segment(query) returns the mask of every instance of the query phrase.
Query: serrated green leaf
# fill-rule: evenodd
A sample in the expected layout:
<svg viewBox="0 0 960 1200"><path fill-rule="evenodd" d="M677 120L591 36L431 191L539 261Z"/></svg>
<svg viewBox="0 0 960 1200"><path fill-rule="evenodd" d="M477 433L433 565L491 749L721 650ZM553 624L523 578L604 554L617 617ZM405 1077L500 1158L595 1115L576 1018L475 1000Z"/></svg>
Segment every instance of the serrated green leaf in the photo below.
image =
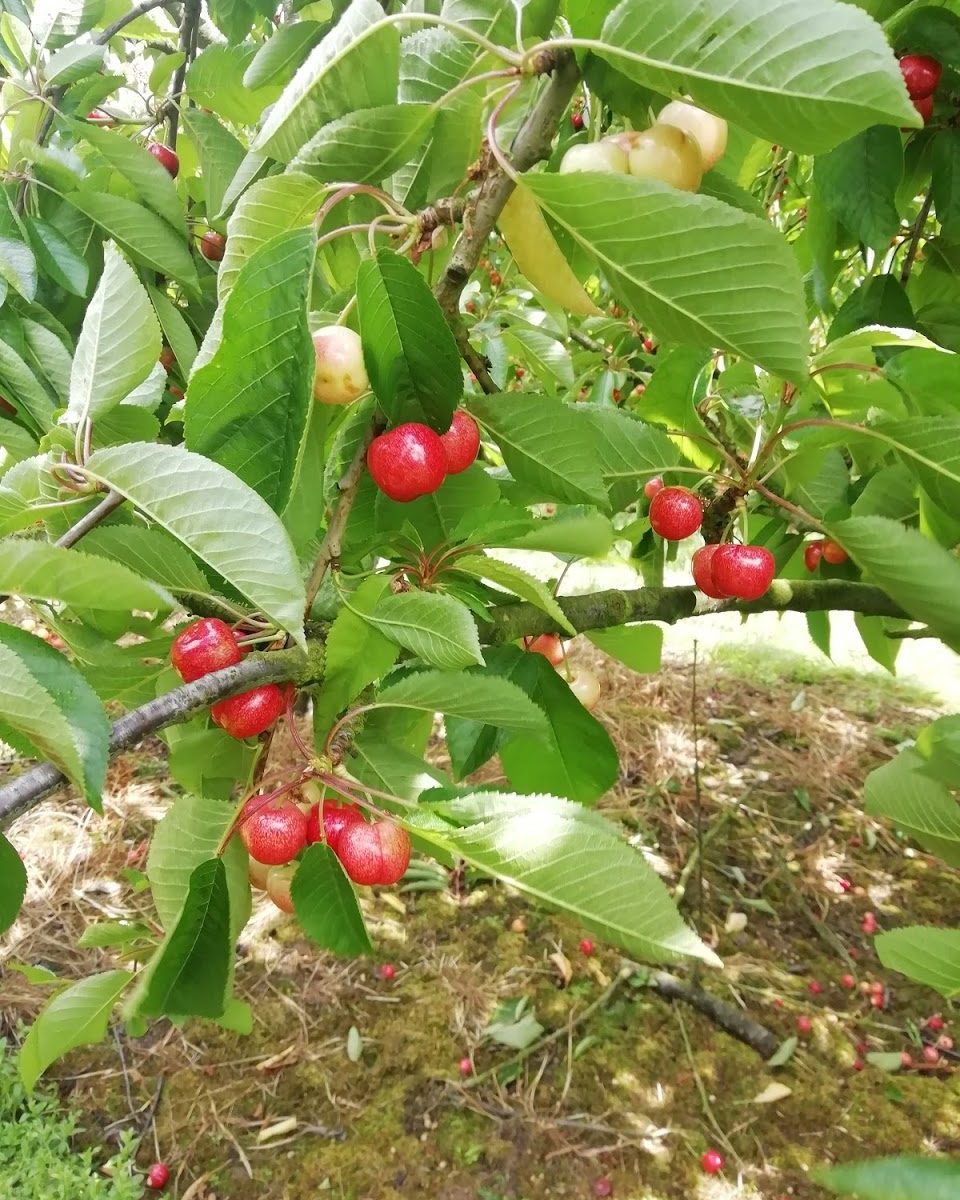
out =
<svg viewBox="0 0 960 1200"><path fill-rule="evenodd" d="M297 919L308 937L323 948L340 955L358 955L373 952L354 890L337 857L328 845L317 843L308 848L293 876L291 894Z"/></svg>
<svg viewBox="0 0 960 1200"><path fill-rule="evenodd" d="M253 89L244 85L244 75L256 55L256 47L252 45L225 46L213 44L206 47L194 60L187 73L187 91L198 107L208 109L232 124L243 127L254 125L267 107L275 102L281 93L280 85L272 84Z"/></svg>
<svg viewBox="0 0 960 1200"><path fill-rule="evenodd" d="M225 865L219 857L201 862L191 873L186 897L179 917L139 978L135 995L131 999L129 1011L144 1016L187 1016L218 1017L224 1012L231 971L233 947L230 928L230 905Z"/></svg>
<svg viewBox="0 0 960 1200"><path fill-rule="evenodd" d="M934 416L913 416L906 420L884 420L876 425L876 430L889 444L900 459L919 481L932 500L947 512L957 511L960 506L960 417L942 415Z"/></svg>
<svg viewBox="0 0 960 1200"><path fill-rule="evenodd" d="M99 699L83 677L62 654L41 639L13 626L0 623L0 658L4 663L0 688L0 725L9 725L41 751L53 759L81 789L88 803L99 809L101 793L106 773L110 725ZM48 731L45 727L46 719L51 717L51 709L57 714ZM33 710L34 701L40 706Z"/></svg>
<svg viewBox="0 0 960 1200"><path fill-rule="evenodd" d="M664 95L687 93L698 104L765 139L804 153L821 153L877 121L897 126L919 127L918 115L910 104L893 54L880 28L862 11L834 0L733 0L720 11L709 5L691 6L684 0L667 0L653 8L640 0L623 0L606 18L599 38L587 46L632 80Z"/></svg>
<svg viewBox="0 0 960 1200"><path fill-rule="evenodd" d="M106 46L95 44L70 44L49 57L45 72L47 85L68 86L99 71L103 64L106 51Z"/></svg>
<svg viewBox="0 0 960 1200"><path fill-rule="evenodd" d="M573 635L576 631L564 614L550 588L545 584L519 567L485 555L463 555L456 559L456 570L480 579L484 579L531 603L552 617L559 628Z"/></svg>
<svg viewBox="0 0 960 1200"><path fill-rule="evenodd" d="M310 228L282 234L261 248L244 266L224 307L221 341L212 359L191 376L185 407L185 434L187 447L221 464L261 495L277 513L284 510L299 473L313 401L314 352L307 317L316 247L316 233Z"/></svg>
<svg viewBox="0 0 960 1200"><path fill-rule="evenodd" d="M53 996L38 1015L21 1047L18 1064L20 1076L27 1090L31 1091L42 1073L55 1061L73 1049L102 1040L106 1034L111 1011L131 978L130 972L114 970L83 979Z"/></svg>
<svg viewBox="0 0 960 1200"><path fill-rule="evenodd" d="M198 147L203 187L204 206L208 221L217 218L228 187L244 160L246 152L241 142L214 116L194 108L187 107L180 110L185 129L194 139Z"/></svg>
<svg viewBox="0 0 960 1200"><path fill-rule="evenodd" d="M154 612L172 607L171 598L138 577L128 569L74 549L67 550L48 543L18 540L0 541L0 592L17 594L25 598L52 601L75 607L107 611L122 611L138 609Z"/></svg>
<svg viewBox="0 0 960 1200"><path fill-rule="evenodd" d="M960 1164L955 1160L899 1156L846 1164L830 1168L817 1168L810 1173L815 1182L839 1194L855 1197L859 1200L954 1200L960 1187Z"/></svg>
<svg viewBox="0 0 960 1200"><path fill-rule="evenodd" d="M286 84L322 36L324 26L320 21L304 20L293 24L283 24L276 31L259 49L244 73L243 85L252 89L275 84Z"/></svg>
<svg viewBox="0 0 960 1200"><path fill-rule="evenodd" d="M918 926L913 926L882 933L876 937L874 945L881 962L888 969L897 971L917 983L934 989L947 999L954 999L960 995L960 930Z"/></svg>
<svg viewBox="0 0 960 1200"><path fill-rule="evenodd" d="M375 258L364 261L357 274L357 308L367 373L378 401L392 423L422 421L441 433L446 433L464 387L456 341L427 283L409 260L388 249L381 249Z"/></svg>
<svg viewBox="0 0 960 1200"><path fill-rule="evenodd" d="M574 410L546 396L520 393L507 395L469 397L468 407L500 449L508 469L517 481L543 493L544 499L597 504L607 508L609 504L598 467L589 428Z"/></svg>
<svg viewBox="0 0 960 1200"><path fill-rule="evenodd" d="M586 632L587 638L602 651L621 662L632 670L641 673L654 673L660 670L663 641L663 629L656 625L642 623Z"/></svg>
<svg viewBox="0 0 960 1200"><path fill-rule="evenodd" d="M780 234L767 223L706 196L681 192L655 181L608 173L526 174L523 179L549 217L596 260L614 290L663 339L699 346L724 348L795 382L805 377L808 336L800 276L793 254ZM684 245L684 270L678 272L673 248L678 237Z"/></svg>
<svg viewBox="0 0 960 1200"><path fill-rule="evenodd" d="M362 782L401 799L416 800L422 792L441 786L449 786L449 778L436 768L411 751L384 738L381 729L371 731L362 731L354 741L350 751L349 766L351 774Z"/></svg>
<svg viewBox="0 0 960 1200"><path fill-rule="evenodd" d="M24 899L27 883L26 871L20 855L3 834L0 832L0 933L5 933L16 919Z"/></svg>
<svg viewBox="0 0 960 1200"><path fill-rule="evenodd" d="M816 160L816 183L821 197L834 216L853 237L880 252L888 248L890 239L899 228L900 220L897 205L897 192L903 173L903 148L900 132L891 126L873 125Z"/></svg>
<svg viewBox="0 0 960 1200"><path fill-rule="evenodd" d="M33 251L23 242L14 238L0 237L0 274L14 290L28 302L34 299L37 286L37 266Z"/></svg>
<svg viewBox="0 0 960 1200"><path fill-rule="evenodd" d="M122 133L88 122L73 122L72 130L76 138L86 140L118 171L129 181L144 204L165 220L183 241L186 230L186 212L173 179L165 167L140 143L129 138Z"/></svg>
<svg viewBox="0 0 960 1200"><path fill-rule="evenodd" d="M18 412L35 434L42 434L51 427L55 404L51 396L39 380L36 373L12 345L0 336L0 388L5 398L17 408Z"/></svg>
<svg viewBox="0 0 960 1200"><path fill-rule="evenodd" d="M56 283L74 295L85 298L89 285L89 265L72 244L53 224L38 217L26 217L25 221L31 245L41 268Z"/></svg>
<svg viewBox="0 0 960 1200"><path fill-rule="evenodd" d="M388 638L431 665L442 669L453 670L483 661L476 625L467 607L450 596L422 591L411 591L395 595L389 592L382 596L374 609L363 618Z"/></svg>
<svg viewBox="0 0 960 1200"><path fill-rule="evenodd" d="M353 0L338 22L313 51L283 92L266 119L251 149L288 163L322 125L349 112L393 103L396 99L399 70L399 29L384 20L384 11L375 0ZM363 64L376 63L376 70L363 69Z"/></svg>
<svg viewBox="0 0 960 1200"><path fill-rule="evenodd" d="M103 275L86 311L72 366L67 417L72 425L101 418L147 378L156 364L161 348L160 327L146 290L116 247L107 243Z"/></svg>
<svg viewBox="0 0 960 1200"><path fill-rule="evenodd" d="M619 410L588 407L577 411L589 424L594 434L600 473L609 492L615 511L621 511L638 498L643 482L680 463L680 454L671 439L659 429L634 418Z"/></svg>
<svg viewBox="0 0 960 1200"><path fill-rule="evenodd" d="M420 670L380 690L377 697L378 705L409 708L484 722L502 728L534 734L546 732L546 721L543 713L520 688L506 679L479 672L457 673Z"/></svg>
<svg viewBox="0 0 960 1200"><path fill-rule="evenodd" d="M938 855L951 866L960 866L960 808L947 787L926 773L924 759L913 750L904 750L894 759L873 771L867 776L864 786L865 807L868 815L886 818L915 839L927 850Z"/></svg>
<svg viewBox="0 0 960 1200"><path fill-rule="evenodd" d="M104 557L128 567L139 575L176 594L210 594L209 582L192 557L183 546L159 527L146 528L138 525L108 525L91 530L84 540L84 552Z"/></svg>
<svg viewBox="0 0 960 1200"><path fill-rule="evenodd" d="M437 110L429 104L384 105L349 113L326 124L301 148L290 166L322 181L350 180L354 182L378 184L405 162L426 136Z"/></svg>
<svg viewBox="0 0 960 1200"><path fill-rule="evenodd" d="M297 643L304 646L303 622L304 586L295 554L280 520L254 491L218 464L179 447L137 444L97 450L86 463L87 473L123 494L143 513L178 539L185 547L229 582L253 605L290 633Z"/></svg>

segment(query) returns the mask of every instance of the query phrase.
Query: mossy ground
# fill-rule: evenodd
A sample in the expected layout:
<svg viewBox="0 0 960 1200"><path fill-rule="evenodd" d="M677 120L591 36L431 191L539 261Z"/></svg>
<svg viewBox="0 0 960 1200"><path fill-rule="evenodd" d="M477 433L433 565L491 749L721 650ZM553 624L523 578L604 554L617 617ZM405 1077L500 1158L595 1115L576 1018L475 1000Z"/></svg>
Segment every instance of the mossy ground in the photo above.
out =
<svg viewBox="0 0 960 1200"><path fill-rule="evenodd" d="M142 1122L161 1079L164 1087L140 1157L153 1159L153 1140L177 1173L173 1194L191 1200L304 1200L326 1194L351 1200L427 1195L448 1200L519 1200L589 1196L596 1177L610 1175L619 1200L825 1200L807 1173L818 1163L906 1151L960 1149L960 1092L952 1068L926 1073L851 1069L861 1040L871 1052L914 1049L921 1019L944 1006L935 996L883 971L859 925L867 909L886 927L912 922L955 923L960 915L960 880L862 813L862 778L930 716L927 696L856 674L728 651L699 673L701 810L707 835L702 910L691 857L697 819L689 662L667 664L659 676L642 679L608 665L602 716L622 751L622 776L602 806L637 838L672 888L685 877L684 909L726 962L723 973L704 972L702 983L786 1039L801 1012L813 1017L815 1028L784 1068L768 1069L756 1053L686 1006L668 1004L636 980L623 982L586 1020L579 1019L616 981L622 959L606 946L589 958L577 950L582 929L481 880L455 891L382 893L365 900L378 960L344 963L317 952L263 901L242 943L237 985L254 1010L254 1032L246 1038L209 1025L158 1026L142 1039L109 1044L76 1053L56 1068L65 1100L82 1111L88 1138L110 1144L115 1121ZM37 882L12 950L70 975L104 968L109 955L71 950L69 941L87 921L142 905L128 884L114 885L166 798L156 758L141 755L120 764L106 823L60 812L24 848ZM509 1070L515 1051L483 1036L497 1003L521 997L548 1032L569 1031ZM7 1026L36 1009L39 993L6 972L3 1006ZM844 950L856 955L856 978L888 984L886 1009L874 1010L859 990L843 990ZM699 1155L712 1144L726 1153L728 1169L715 1179L699 1171ZM456 1066L469 1053L476 1064L477 1086L462 1088ZM773 1104L754 1102L772 1081L791 1089ZM357 1062L347 1054L351 1027L362 1038ZM396 963L396 980L383 982L377 964ZM813 978L825 989L814 998L806 988Z"/></svg>

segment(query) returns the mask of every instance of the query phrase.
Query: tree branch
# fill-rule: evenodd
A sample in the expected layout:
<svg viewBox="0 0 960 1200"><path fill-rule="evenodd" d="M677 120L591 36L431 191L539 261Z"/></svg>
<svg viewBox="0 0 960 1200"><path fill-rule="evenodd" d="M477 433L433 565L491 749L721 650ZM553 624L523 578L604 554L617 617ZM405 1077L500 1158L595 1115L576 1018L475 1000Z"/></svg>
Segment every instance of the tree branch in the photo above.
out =
<svg viewBox="0 0 960 1200"><path fill-rule="evenodd" d="M463 351L465 336L459 314L459 302L462 291L478 264L490 235L515 185L512 179L498 166L493 166L489 171L473 202L464 215L464 227L457 240L446 268L435 288L434 293ZM572 52L560 51L557 55L552 77L517 134L511 150L511 160L516 170L522 173L550 154L553 135L576 87L579 72ZM467 359L481 384L485 386L473 362Z"/></svg>
<svg viewBox="0 0 960 1200"><path fill-rule="evenodd" d="M169 100L168 129L166 144L175 152L177 143L180 111L180 100L184 87L186 72L196 53L197 36L201 15L201 0L185 0L180 35L180 50L184 55L184 61L178 67L173 78Z"/></svg>
<svg viewBox="0 0 960 1200"><path fill-rule="evenodd" d="M171 3L171 0L145 0L141 4L119 18L94 38L94 43L106 45L114 36L136 20L157 8L164 7Z"/></svg>
<svg viewBox="0 0 960 1200"><path fill-rule="evenodd" d="M306 656L299 648L251 654L240 663L217 671L165 694L126 714L114 722L109 743L111 754L129 748L160 728L183 721L220 700L263 684L291 680L299 684L315 683L323 676L323 647L318 643L310 642ZM5 828L35 805L47 794L69 781L53 764L47 763L31 769L0 787L0 829Z"/></svg>
<svg viewBox="0 0 960 1200"><path fill-rule="evenodd" d="M722 1029L755 1050L765 1059L771 1058L778 1048L779 1040L775 1034L750 1018L738 1008L699 988L663 971L650 972L649 986L664 999L684 1001L709 1018Z"/></svg>
<svg viewBox="0 0 960 1200"><path fill-rule="evenodd" d="M97 525L124 502L125 497L116 491L110 491L101 501L63 534L55 543L58 547L67 548L72 547Z"/></svg>

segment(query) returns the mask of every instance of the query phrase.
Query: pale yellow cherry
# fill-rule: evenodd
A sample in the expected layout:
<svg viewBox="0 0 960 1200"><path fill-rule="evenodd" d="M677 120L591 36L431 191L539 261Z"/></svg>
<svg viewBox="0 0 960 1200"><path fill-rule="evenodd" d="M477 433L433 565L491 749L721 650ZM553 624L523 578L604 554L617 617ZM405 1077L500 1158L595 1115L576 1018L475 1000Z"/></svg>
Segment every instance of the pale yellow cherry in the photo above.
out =
<svg viewBox="0 0 960 1200"><path fill-rule="evenodd" d="M711 170L722 157L727 147L728 127L725 120L684 101L671 101L662 109L657 118L657 123L671 125L694 137L699 145L705 170Z"/></svg>
<svg viewBox="0 0 960 1200"><path fill-rule="evenodd" d="M334 325L319 329L313 334L316 362L313 393L315 401L331 405L348 405L370 389L364 363L361 340L356 332L345 326Z"/></svg>
<svg viewBox="0 0 960 1200"><path fill-rule="evenodd" d="M674 126L657 123L641 133L629 155L630 171L635 177L659 180L681 190L696 191L700 184L703 172L703 162L699 146L695 139Z"/></svg>
<svg viewBox="0 0 960 1200"><path fill-rule="evenodd" d="M599 700L601 692L600 682L595 674L586 667L579 667L573 674L569 682L570 689L583 706L589 711L595 707Z"/></svg>
<svg viewBox="0 0 960 1200"><path fill-rule="evenodd" d="M559 168L561 174L589 171L626 174L630 168L625 150L610 142L605 141L571 146L564 155Z"/></svg>

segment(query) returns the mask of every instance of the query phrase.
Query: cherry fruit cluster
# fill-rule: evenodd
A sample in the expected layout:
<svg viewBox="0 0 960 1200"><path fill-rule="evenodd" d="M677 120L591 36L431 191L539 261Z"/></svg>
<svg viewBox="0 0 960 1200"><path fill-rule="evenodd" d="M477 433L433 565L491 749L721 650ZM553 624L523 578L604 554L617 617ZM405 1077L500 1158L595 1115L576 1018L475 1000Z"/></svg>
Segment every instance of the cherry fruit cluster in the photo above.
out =
<svg viewBox="0 0 960 1200"><path fill-rule="evenodd" d="M357 884L389 886L399 882L410 863L411 847L409 836L403 828L383 818L368 822L362 810L355 804L321 800L304 807L285 796L272 799L259 795L251 798L241 812L238 823L241 837L250 857L249 876L253 886L266 892L281 911L293 913L293 904L290 889L297 857L311 844L324 841L336 855L350 879Z"/></svg>
<svg viewBox="0 0 960 1200"><path fill-rule="evenodd" d="M476 422L463 410L456 410L448 431L440 435L426 425L410 422L399 425L373 439L367 453L367 467L377 487L390 498L399 502L408 502L437 491L447 476L465 471L476 459L480 446L480 434Z"/></svg>
<svg viewBox="0 0 960 1200"><path fill-rule="evenodd" d="M241 662L243 652L234 632L225 622L215 618L203 618L191 623L178 634L171 645L171 662L184 681L192 682L210 673ZM289 689L272 683L258 686L245 693L220 701L212 706L211 715L215 723L232 737L242 739L259 735L271 727L285 709Z"/></svg>
<svg viewBox="0 0 960 1200"><path fill-rule="evenodd" d="M831 565L841 565L849 560L845 550L837 543L829 539L823 539L806 543L804 550L804 562L808 571L815 572L819 566L822 560Z"/></svg>
<svg viewBox="0 0 960 1200"><path fill-rule="evenodd" d="M773 580L776 567L773 555L766 547L747 544L726 543L704 545L693 554L692 571L697 588L711 598L724 599L757 600L765 594Z"/></svg>
<svg viewBox="0 0 960 1200"><path fill-rule="evenodd" d="M927 124L933 116L934 102L934 95L941 79L942 69L940 62L929 56L909 54L902 56L899 61L900 68L910 99Z"/></svg>
<svg viewBox="0 0 960 1200"><path fill-rule="evenodd" d="M724 120L683 101L672 101L661 111L653 125L642 131L629 130L610 135L598 142L574 145L565 153L559 169L562 174L584 171L627 173L638 178L654 179L679 189L693 192L698 191L704 172L713 168L726 151L727 125Z"/></svg>

